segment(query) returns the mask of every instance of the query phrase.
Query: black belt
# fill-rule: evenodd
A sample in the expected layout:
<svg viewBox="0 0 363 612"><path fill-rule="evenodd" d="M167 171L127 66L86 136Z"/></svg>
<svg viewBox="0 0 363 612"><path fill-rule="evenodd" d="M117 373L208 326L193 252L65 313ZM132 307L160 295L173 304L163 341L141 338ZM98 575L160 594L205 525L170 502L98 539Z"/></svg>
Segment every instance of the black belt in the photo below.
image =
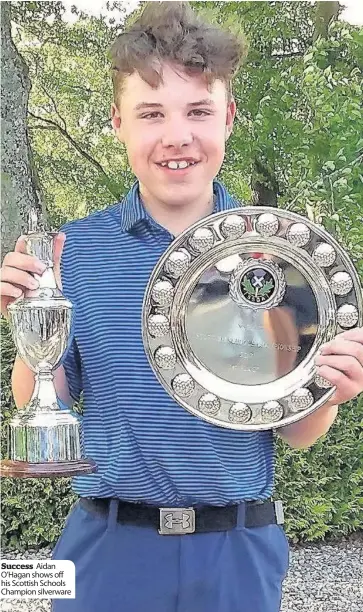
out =
<svg viewBox="0 0 363 612"><path fill-rule="evenodd" d="M264 526L270 524L280 524L284 522L282 501L246 502L241 504L220 507L214 506L206 506L198 508L161 508L139 503L132 503L116 500L118 504L117 513L117 521L124 524L148 527L153 527L163 535L177 535L198 532L227 531L235 528L239 525L250 528ZM80 498L79 503L87 511L101 515L108 516L111 498Z"/></svg>

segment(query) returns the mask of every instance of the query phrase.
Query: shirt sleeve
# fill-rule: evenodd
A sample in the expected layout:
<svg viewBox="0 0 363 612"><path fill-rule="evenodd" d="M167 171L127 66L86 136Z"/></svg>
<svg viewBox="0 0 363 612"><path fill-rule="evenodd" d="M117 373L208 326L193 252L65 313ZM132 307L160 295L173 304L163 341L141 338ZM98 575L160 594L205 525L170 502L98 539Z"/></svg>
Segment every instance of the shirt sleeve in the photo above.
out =
<svg viewBox="0 0 363 612"><path fill-rule="evenodd" d="M79 402L83 387L82 376L81 361L75 338L70 337L70 342L64 355L60 363L64 368L71 397L75 402Z"/></svg>
<svg viewBox="0 0 363 612"><path fill-rule="evenodd" d="M79 402L83 387L81 358L77 343L77 309L76 305L77 301L77 284L74 279L73 268L73 263L77 255L77 232L72 221L61 227L60 231L66 233L66 240L63 251L61 261L61 265L62 291L64 296L72 302L73 306L71 329L68 344L65 352L59 365L63 365L71 397L75 402Z"/></svg>

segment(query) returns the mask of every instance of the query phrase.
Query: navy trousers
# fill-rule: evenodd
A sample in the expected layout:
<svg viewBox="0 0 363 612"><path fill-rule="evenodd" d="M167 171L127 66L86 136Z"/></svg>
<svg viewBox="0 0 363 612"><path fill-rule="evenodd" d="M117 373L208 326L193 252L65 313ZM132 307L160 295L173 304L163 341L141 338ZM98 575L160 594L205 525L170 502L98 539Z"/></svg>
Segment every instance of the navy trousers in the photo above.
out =
<svg viewBox="0 0 363 612"><path fill-rule="evenodd" d="M53 599L53 612L276 612L280 610L282 582L287 572L289 555L287 539L281 526L276 525L254 528L244 528L243 522L231 531L172 536L163 536L151 528L122 525L116 521L117 511L117 501L113 501L107 518L86 511L77 503L69 514L63 532L54 549L52 559L73 560L76 570L76 599Z"/></svg>

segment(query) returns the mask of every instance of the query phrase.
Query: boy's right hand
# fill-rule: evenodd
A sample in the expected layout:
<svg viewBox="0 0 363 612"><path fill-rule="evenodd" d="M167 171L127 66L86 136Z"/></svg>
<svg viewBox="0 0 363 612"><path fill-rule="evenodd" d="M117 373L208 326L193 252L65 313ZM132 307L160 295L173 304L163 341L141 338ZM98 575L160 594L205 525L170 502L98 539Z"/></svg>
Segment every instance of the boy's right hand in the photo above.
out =
<svg viewBox="0 0 363 612"><path fill-rule="evenodd" d="M33 274L42 275L46 268L45 264L36 257L26 253L26 246L24 236L21 236L16 243L15 250L5 255L1 269L1 280L0 284L1 304L1 312L5 318L8 316L7 307L24 293L26 289L36 289L39 285L38 281L34 278ZM57 284L61 290L60 267L60 261L66 237L64 233L60 233L55 237L54 244L54 270Z"/></svg>

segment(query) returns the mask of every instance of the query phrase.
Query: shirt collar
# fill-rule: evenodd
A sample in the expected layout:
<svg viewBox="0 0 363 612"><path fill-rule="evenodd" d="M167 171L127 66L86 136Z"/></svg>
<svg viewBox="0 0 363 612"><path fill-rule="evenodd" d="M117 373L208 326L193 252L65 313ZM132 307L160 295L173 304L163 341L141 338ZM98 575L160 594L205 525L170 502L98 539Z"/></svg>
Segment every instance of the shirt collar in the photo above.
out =
<svg viewBox="0 0 363 612"><path fill-rule="evenodd" d="M231 196L225 187L221 182L215 180L213 183L213 190L215 197L215 202L214 206L213 213L220 212L241 206L241 203Z"/></svg>
<svg viewBox="0 0 363 612"><path fill-rule="evenodd" d="M124 231L130 231L137 223L144 221L151 221L151 217L146 211L139 194L139 182L136 180L132 187L120 204L120 219L121 229ZM213 189L215 202L214 206L213 213L225 211L241 205L230 195L222 183L215 180L213 183Z"/></svg>
<svg viewBox="0 0 363 612"><path fill-rule="evenodd" d="M137 180L120 204L120 219L121 229L124 231L129 231L140 221L148 219L148 215L141 200L139 193L139 184Z"/></svg>

